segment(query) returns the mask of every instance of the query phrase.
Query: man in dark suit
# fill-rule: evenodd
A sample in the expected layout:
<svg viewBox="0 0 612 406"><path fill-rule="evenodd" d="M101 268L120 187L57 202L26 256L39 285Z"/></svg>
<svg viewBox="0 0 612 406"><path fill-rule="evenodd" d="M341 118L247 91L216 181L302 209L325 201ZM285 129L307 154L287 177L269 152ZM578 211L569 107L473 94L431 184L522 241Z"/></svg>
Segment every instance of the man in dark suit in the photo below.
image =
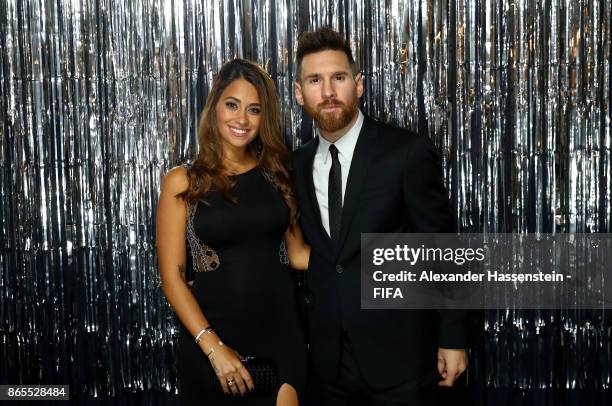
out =
<svg viewBox="0 0 612 406"><path fill-rule="evenodd" d="M296 100L314 120L318 136L297 151L295 157L294 187L301 211L300 223L306 240L312 248L307 274L305 295L312 365L315 376L314 405L429 405L432 401L432 391L439 374L443 379L437 384L449 387L466 368L466 326L464 313L455 311L401 310L361 310L360 267L361 233L393 233L398 232L440 233L454 231L447 193L444 188L437 152L428 137L386 125L363 115L357 106L363 91L363 76L358 72L349 46L341 34L329 29L304 33L299 39L297 57Z"/></svg>

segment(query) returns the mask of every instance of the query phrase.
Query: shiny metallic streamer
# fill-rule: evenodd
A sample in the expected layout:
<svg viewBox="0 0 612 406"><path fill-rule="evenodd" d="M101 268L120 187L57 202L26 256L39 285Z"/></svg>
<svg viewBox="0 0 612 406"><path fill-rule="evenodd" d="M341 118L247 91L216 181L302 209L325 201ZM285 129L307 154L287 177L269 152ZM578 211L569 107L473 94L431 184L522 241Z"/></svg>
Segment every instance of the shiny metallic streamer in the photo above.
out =
<svg viewBox="0 0 612 406"><path fill-rule="evenodd" d="M121 389L177 391L173 360L176 321L162 294L155 260L154 217L161 175L169 168L191 157L197 149L195 134L198 117L214 75L224 61L244 56L262 63L276 81L281 99L282 119L288 145L295 149L312 136L312 127L293 98L296 40L302 31L328 25L346 33L366 79L363 109L372 116L420 131L427 131L440 148L447 183L462 232L611 232L611 2L607 0L460 0L449 2L426 0L267 1L87 0L0 0L0 321L0 382L72 384L79 396L116 396ZM487 367L469 372L490 387L529 389L564 388L610 388L610 315L601 311L508 311L488 311L482 325L484 344L472 352L473 366L485 361Z"/></svg>

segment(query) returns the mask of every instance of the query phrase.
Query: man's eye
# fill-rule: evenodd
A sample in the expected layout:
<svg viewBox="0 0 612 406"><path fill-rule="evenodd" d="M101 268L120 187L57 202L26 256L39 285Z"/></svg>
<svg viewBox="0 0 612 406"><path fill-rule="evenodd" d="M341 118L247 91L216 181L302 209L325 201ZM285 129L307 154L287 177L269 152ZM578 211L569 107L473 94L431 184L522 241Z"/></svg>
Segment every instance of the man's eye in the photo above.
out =
<svg viewBox="0 0 612 406"><path fill-rule="evenodd" d="M319 82L319 78L312 78L308 81L312 84L315 84Z"/></svg>
<svg viewBox="0 0 612 406"><path fill-rule="evenodd" d="M345 78L345 76L343 75L337 75L336 78L337 81L343 81Z"/></svg>

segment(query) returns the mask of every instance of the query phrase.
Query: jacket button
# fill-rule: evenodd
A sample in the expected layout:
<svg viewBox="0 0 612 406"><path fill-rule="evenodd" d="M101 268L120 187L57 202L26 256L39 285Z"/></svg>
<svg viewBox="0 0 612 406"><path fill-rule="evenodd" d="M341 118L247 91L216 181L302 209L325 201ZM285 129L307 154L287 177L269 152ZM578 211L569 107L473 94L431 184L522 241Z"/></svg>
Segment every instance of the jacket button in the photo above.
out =
<svg viewBox="0 0 612 406"><path fill-rule="evenodd" d="M343 273L343 267L340 265L336 265L336 269L335 267L337 273L339 274Z"/></svg>

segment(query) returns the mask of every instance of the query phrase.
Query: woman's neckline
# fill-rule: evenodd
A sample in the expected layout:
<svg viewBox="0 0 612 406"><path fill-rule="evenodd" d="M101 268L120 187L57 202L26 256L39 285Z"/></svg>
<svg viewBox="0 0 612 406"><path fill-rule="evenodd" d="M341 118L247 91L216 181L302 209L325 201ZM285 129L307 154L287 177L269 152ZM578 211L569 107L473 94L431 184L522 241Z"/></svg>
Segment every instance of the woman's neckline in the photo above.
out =
<svg viewBox="0 0 612 406"><path fill-rule="evenodd" d="M255 170L258 166L259 165L256 165L251 168L243 172L228 175L228 176L233 177L235 177L247 174Z"/></svg>

